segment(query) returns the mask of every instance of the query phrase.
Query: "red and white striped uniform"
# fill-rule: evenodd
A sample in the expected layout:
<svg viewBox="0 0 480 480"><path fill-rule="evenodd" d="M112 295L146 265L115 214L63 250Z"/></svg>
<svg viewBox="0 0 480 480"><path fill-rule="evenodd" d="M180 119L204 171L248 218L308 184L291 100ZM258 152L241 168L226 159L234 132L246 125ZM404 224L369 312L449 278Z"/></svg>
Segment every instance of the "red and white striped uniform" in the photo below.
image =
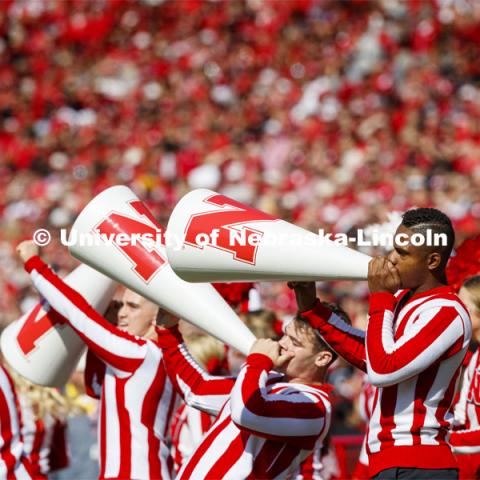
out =
<svg viewBox="0 0 480 480"><path fill-rule="evenodd" d="M215 417L183 403L178 409L172 421L171 431L172 451L175 467L177 474L183 463L200 443L207 432L210 428L214 421Z"/></svg>
<svg viewBox="0 0 480 480"><path fill-rule="evenodd" d="M455 408L455 420L457 424L463 425L465 429L452 432L448 441L456 453L480 453L480 354L479 356L480 349L477 349L471 358L464 375L462 388L459 400Z"/></svg>
<svg viewBox="0 0 480 480"><path fill-rule="evenodd" d="M363 381L362 390L358 398L358 403L359 413L362 419L368 424L370 420L373 410L373 406L376 389L368 381L367 375L365 375ZM360 452L358 461L352 478L358 479L363 478L368 478L368 459L366 442L368 437L365 434Z"/></svg>
<svg viewBox="0 0 480 480"><path fill-rule="evenodd" d="M333 348L349 362L367 372L370 383L377 387L372 415L367 433L367 447L369 458L369 472L371 476L385 469L397 467L435 469L456 468L456 463L445 438L453 418L449 411L454 396L456 383L471 336L471 323L467 310L450 287L443 286L412 296L409 290L401 291L397 297L386 292L371 294L367 334L347 325L337 316L318 302L313 309L303 314Z"/></svg>
<svg viewBox="0 0 480 480"><path fill-rule="evenodd" d="M181 390L187 404L211 414L218 414L218 418L207 433L204 439L181 469L178 478L182 479L219 478L236 480L250 478L286 478L297 473L300 462L316 447L320 446L329 428L331 407L328 397L329 386L296 384L282 382L283 375L269 373L273 363L267 356L259 354L249 355L237 379L225 377L211 377L192 359L182 342L178 329L172 329L160 333L159 341L163 348L167 370Z"/></svg>
<svg viewBox="0 0 480 480"><path fill-rule="evenodd" d="M18 401L15 392L13 381L3 366L0 365L0 478L5 479L9 479L28 480L34 478L33 470L29 461L23 453L23 441L21 433L22 424ZM35 478L45 478L43 475Z"/></svg>
<svg viewBox="0 0 480 480"><path fill-rule="evenodd" d="M107 365L101 393L99 431L100 457L100 478L145 479L170 479L173 465L168 445L169 426L176 402L176 396L164 368L161 349L155 341L142 339L121 331L110 324L87 303L84 298L58 278L39 257L33 257L24 266L30 273L35 286L52 307L67 319L70 324L93 352Z"/></svg>
<svg viewBox="0 0 480 480"><path fill-rule="evenodd" d="M337 479L340 473L340 469L338 459L333 445L326 449L322 446L319 448L313 451L301 464L298 473L294 476L295 480L324 480Z"/></svg>
<svg viewBox="0 0 480 480"><path fill-rule="evenodd" d="M310 453L302 462L299 468L299 473L295 476L295 480L325 480L321 473L323 468L322 461L322 449L317 449Z"/></svg>
<svg viewBox="0 0 480 480"><path fill-rule="evenodd" d="M470 480L474 478L478 478L480 474L480 362L479 349L477 349L470 359L464 373L462 387L459 398L455 407L455 426L461 428L450 433L449 442L455 454L459 469L459 478L462 480Z"/></svg>
<svg viewBox="0 0 480 480"><path fill-rule="evenodd" d="M19 401L21 409L22 421L22 427L21 431L24 444L24 455L27 456L31 464L33 473L36 478L42 474L46 475L58 469L65 468L69 462L66 438L66 422L54 417L48 412L41 418L37 418L32 407L31 403L26 396L19 394Z"/></svg>
<svg viewBox="0 0 480 480"><path fill-rule="evenodd" d="M36 418L32 407L28 399L19 393L19 398L22 416L22 435L24 443L24 453L30 460L35 475L42 473L47 475L50 471L49 460L55 425L55 420L51 415L47 414L42 418Z"/></svg>
<svg viewBox="0 0 480 480"><path fill-rule="evenodd" d="M362 388L358 398L358 404L360 417L366 422L368 422L372 416L374 400L376 388L368 382L368 376L364 375L363 379Z"/></svg>

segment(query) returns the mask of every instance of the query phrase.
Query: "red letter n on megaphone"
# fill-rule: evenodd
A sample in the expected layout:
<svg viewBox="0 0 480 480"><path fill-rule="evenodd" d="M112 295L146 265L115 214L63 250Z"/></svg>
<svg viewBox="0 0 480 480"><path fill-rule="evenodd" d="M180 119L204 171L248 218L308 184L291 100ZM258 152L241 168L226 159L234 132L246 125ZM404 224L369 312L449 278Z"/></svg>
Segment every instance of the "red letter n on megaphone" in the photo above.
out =
<svg viewBox="0 0 480 480"><path fill-rule="evenodd" d="M193 214L187 224L185 235L185 244L202 249L206 244L199 244L197 239L203 234L212 239L214 230L218 232L214 241L208 242L208 245L233 254L233 259L254 265L258 246L250 239L253 235L262 238L263 232L245 225L246 222L271 221L276 221L277 219L268 214L249 207L222 195L216 194L204 199L205 203L221 207L221 209ZM243 235L239 237L234 234L242 230Z"/></svg>
<svg viewBox="0 0 480 480"><path fill-rule="evenodd" d="M131 239L133 235L146 236L154 241L161 239L163 245L163 232L162 227L158 224L153 216L143 203L138 200L135 200L128 203L137 213L146 218L149 223L144 223L120 213L112 212L93 229L113 241L114 245L126 255L133 265L133 270L147 283L167 262L166 258L160 253L150 246L146 245L141 238L136 237L137 241L119 242L118 239L120 234L126 234Z"/></svg>

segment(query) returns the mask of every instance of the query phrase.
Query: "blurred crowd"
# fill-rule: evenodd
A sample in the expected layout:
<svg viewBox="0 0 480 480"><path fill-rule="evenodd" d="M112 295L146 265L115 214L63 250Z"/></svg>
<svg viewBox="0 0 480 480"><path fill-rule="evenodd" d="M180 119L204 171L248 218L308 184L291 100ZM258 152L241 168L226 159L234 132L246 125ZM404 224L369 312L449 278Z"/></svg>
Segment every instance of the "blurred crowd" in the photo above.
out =
<svg viewBox="0 0 480 480"><path fill-rule="evenodd" d="M479 231L480 219L480 2L473 0L378 0L374 1L292 0L3 0L0 4L0 304L0 322L3 326L15 319L35 301L26 276L13 256L15 244L40 227L49 229L54 237L44 256L64 275L76 264L59 242L59 229L68 228L85 205L99 192L112 185L127 184L144 200L162 224L166 224L170 212L180 197L193 188L210 188L313 231L348 232L387 220L389 212L424 206L438 207L452 218L459 242ZM318 285L325 299L339 301L358 327L365 323L367 290L365 283L331 282ZM291 292L281 283L258 286L265 307L274 310L280 319L293 313L295 306Z"/></svg>

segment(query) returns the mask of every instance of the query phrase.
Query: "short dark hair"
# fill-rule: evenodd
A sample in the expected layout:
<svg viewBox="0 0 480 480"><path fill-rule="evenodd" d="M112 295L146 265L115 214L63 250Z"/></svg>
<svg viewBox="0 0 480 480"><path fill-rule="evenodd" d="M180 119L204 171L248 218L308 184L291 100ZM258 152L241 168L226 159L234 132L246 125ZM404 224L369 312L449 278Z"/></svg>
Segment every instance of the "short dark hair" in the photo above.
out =
<svg viewBox="0 0 480 480"><path fill-rule="evenodd" d="M431 248L441 254L442 258L442 266L445 266L451 254L455 241L455 233L450 218L441 211L434 208L418 208L406 211L402 217L402 225L414 231L422 234L426 236L429 229L434 234L445 234L447 239L446 245L432 245Z"/></svg>
<svg viewBox="0 0 480 480"><path fill-rule="evenodd" d="M314 341L314 348L316 352L329 351L332 355L332 359L329 365L330 365L338 358L338 354L332 349L319 333L317 330L312 327L308 321L299 314L297 314L294 320L295 322L295 328L309 335ZM322 301L321 304L329 309L343 320L346 324L351 325L351 321L347 313L342 308L335 304Z"/></svg>

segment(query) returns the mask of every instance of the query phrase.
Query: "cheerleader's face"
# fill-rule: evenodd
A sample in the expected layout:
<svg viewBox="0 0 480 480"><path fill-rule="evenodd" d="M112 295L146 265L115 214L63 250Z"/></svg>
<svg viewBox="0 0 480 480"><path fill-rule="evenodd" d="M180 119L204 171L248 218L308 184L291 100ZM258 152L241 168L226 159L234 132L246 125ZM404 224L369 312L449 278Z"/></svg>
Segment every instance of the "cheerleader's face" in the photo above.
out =
<svg viewBox="0 0 480 480"><path fill-rule="evenodd" d="M156 319L158 308L156 305L131 290L126 290L123 295L122 300L122 305L118 313L118 328L133 335L141 337L145 337L149 335L153 329Z"/></svg>
<svg viewBox="0 0 480 480"><path fill-rule="evenodd" d="M285 328L284 336L280 339L279 344L281 349L280 354L287 352L293 357L279 370L290 380L295 380L301 383L306 383L313 382L318 376L318 370L327 366L332 357L329 352L321 351L316 347L317 343L314 335L295 321L290 321Z"/></svg>

